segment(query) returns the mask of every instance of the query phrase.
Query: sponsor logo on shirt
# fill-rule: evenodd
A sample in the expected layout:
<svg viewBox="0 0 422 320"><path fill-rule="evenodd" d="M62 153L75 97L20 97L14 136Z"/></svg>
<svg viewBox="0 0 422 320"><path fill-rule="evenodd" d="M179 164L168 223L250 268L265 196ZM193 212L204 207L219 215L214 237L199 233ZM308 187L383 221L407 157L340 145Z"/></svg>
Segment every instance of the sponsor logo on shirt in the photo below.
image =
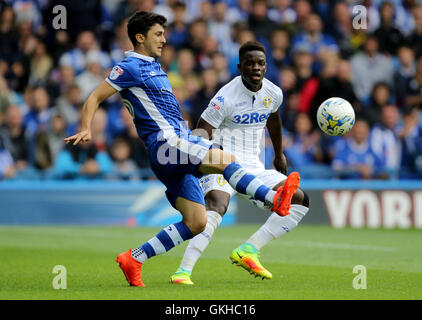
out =
<svg viewBox="0 0 422 320"><path fill-rule="evenodd" d="M255 112L251 112L253 113L247 113L233 116L232 122L236 124L249 124L258 123L266 121L271 114L271 113L266 114L262 114Z"/></svg>
<svg viewBox="0 0 422 320"><path fill-rule="evenodd" d="M243 101L234 105L236 106L234 107L240 107L247 104L247 101Z"/></svg>
<svg viewBox="0 0 422 320"><path fill-rule="evenodd" d="M223 96L219 96L215 98L217 99L215 100L219 100L217 101L222 102L220 103L224 105L224 97Z"/></svg>
<svg viewBox="0 0 422 320"><path fill-rule="evenodd" d="M210 178L208 177L204 177L206 178L202 178L201 177L200 182L204 184L204 183L208 183L210 180Z"/></svg>
<svg viewBox="0 0 422 320"><path fill-rule="evenodd" d="M217 110L220 110L222 108L220 106L213 102L211 102L210 105Z"/></svg>
<svg viewBox="0 0 422 320"><path fill-rule="evenodd" d="M115 80L116 79L121 75L124 73L123 69L118 66L114 66L110 73L109 77L111 80Z"/></svg>

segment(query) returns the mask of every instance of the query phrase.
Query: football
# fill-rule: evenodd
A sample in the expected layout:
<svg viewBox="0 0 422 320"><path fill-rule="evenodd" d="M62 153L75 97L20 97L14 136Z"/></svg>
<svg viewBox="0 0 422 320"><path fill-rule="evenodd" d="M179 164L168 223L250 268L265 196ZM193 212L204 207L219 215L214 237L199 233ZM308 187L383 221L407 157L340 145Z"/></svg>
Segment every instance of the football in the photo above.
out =
<svg viewBox="0 0 422 320"><path fill-rule="evenodd" d="M352 106L347 100L337 97L331 97L323 102L319 107L317 111L317 121L320 128L323 132L329 135L334 136L340 136L345 134L349 132L353 126L355 122L355 114L354 110Z"/></svg>

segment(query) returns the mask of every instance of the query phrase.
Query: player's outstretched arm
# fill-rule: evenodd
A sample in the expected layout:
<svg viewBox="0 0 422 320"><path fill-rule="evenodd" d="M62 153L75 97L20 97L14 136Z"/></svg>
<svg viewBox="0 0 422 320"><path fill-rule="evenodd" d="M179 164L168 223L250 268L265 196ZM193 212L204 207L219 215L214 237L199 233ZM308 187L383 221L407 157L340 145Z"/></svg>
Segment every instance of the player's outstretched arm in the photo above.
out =
<svg viewBox="0 0 422 320"><path fill-rule="evenodd" d="M215 128L205 120L201 117L198 121L197 127L196 129L192 131L192 133L198 136L202 137L206 139L211 140L213 135L213 131L217 128Z"/></svg>
<svg viewBox="0 0 422 320"><path fill-rule="evenodd" d="M276 170L282 172L280 173L286 174L287 168L287 162L285 157L283 153L282 140L282 125L280 116L279 112L275 112L270 115L267 121L267 127L273 146L275 155L274 164Z"/></svg>
<svg viewBox="0 0 422 320"><path fill-rule="evenodd" d="M80 132L64 139L67 144L73 142L73 145L76 145L80 142L88 142L91 138L91 126L92 120L97 109L100 103L118 91L105 81L103 81L90 95L86 101L83 106L82 113L81 127Z"/></svg>

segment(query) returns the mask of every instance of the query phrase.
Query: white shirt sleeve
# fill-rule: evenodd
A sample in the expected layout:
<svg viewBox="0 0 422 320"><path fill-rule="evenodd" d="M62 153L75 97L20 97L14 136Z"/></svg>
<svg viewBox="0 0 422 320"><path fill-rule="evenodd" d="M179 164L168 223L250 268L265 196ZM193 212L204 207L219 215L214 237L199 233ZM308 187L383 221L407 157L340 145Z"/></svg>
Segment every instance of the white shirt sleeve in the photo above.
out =
<svg viewBox="0 0 422 320"><path fill-rule="evenodd" d="M274 110L273 108L272 113L274 113L278 111L283 101L283 93L281 89L277 87L276 98L277 98L274 104Z"/></svg>
<svg viewBox="0 0 422 320"><path fill-rule="evenodd" d="M203 119L215 128L221 127L220 126L226 116L227 102L225 106L225 104L224 97L218 92L211 100L208 106L203 112L201 116Z"/></svg>

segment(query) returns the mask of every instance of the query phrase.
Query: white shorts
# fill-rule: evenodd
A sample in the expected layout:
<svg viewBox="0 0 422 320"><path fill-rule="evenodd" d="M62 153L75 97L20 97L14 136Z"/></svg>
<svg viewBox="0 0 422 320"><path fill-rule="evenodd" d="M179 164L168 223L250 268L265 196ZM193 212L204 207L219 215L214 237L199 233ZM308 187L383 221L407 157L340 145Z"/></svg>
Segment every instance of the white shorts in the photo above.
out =
<svg viewBox="0 0 422 320"><path fill-rule="evenodd" d="M238 193L230 185L225 179L223 175L217 174L209 174L201 177L199 181L205 197L207 193L213 190L217 190L222 191L228 193L231 197L236 194L248 200L258 207L262 207L263 203L254 199L249 196ZM287 176L273 169L268 170L264 170L256 172L253 171L256 177L260 179L267 187L272 188L282 181L286 180Z"/></svg>

